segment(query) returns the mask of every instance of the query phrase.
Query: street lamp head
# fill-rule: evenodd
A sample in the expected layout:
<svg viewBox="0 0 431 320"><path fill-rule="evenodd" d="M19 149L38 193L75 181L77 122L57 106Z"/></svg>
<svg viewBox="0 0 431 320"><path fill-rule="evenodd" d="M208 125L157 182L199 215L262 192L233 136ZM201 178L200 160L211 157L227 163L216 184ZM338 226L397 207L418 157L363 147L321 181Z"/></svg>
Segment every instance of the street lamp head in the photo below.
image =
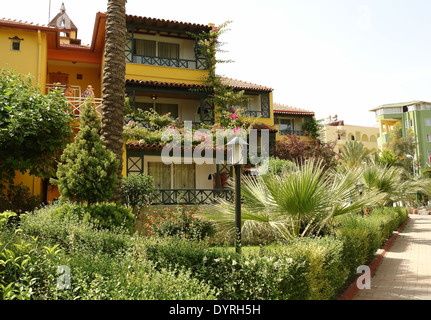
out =
<svg viewBox="0 0 431 320"><path fill-rule="evenodd" d="M248 163L247 162L247 147L248 143L241 138L240 137L236 137L231 140L231 141L227 143L227 146L231 148L229 157L228 162L233 165L244 164Z"/></svg>
<svg viewBox="0 0 431 320"><path fill-rule="evenodd" d="M364 190L364 184L361 182L360 182L356 184L356 186L358 190L359 193L362 194Z"/></svg>

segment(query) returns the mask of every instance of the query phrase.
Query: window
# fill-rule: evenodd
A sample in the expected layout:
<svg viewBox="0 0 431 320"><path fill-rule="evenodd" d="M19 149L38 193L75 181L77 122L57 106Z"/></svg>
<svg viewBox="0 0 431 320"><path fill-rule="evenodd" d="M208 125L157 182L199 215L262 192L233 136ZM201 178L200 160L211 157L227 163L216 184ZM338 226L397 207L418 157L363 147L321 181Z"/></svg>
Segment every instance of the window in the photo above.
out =
<svg viewBox="0 0 431 320"><path fill-rule="evenodd" d="M158 189L195 189L196 185L196 170L194 164L178 164L166 165L161 162L148 162L148 175L153 176L154 186Z"/></svg>
<svg viewBox="0 0 431 320"><path fill-rule="evenodd" d="M159 42L158 45L158 56L162 58L168 58L175 59L179 59L179 45L170 43Z"/></svg>
<svg viewBox="0 0 431 320"><path fill-rule="evenodd" d="M282 131L293 131L294 129L294 120L292 119L279 119L279 130Z"/></svg>
<svg viewBox="0 0 431 320"><path fill-rule="evenodd" d="M156 57L156 41L149 40L135 39L134 42L134 54L144 56Z"/></svg>
<svg viewBox="0 0 431 320"><path fill-rule="evenodd" d="M405 120L405 128L408 128L409 126L409 124L408 120Z"/></svg>
<svg viewBox="0 0 431 320"><path fill-rule="evenodd" d="M431 134L427 134L427 142L431 143Z"/></svg>
<svg viewBox="0 0 431 320"><path fill-rule="evenodd" d="M135 55L151 57L169 58L172 59L179 59L180 53L180 49L179 44L160 42L154 40L134 39L134 53Z"/></svg>
<svg viewBox="0 0 431 320"><path fill-rule="evenodd" d="M392 114L398 114L403 113L403 108L401 107L395 107L393 108L383 108L376 111L376 115L379 116L379 115Z"/></svg>
<svg viewBox="0 0 431 320"><path fill-rule="evenodd" d="M170 117L173 119L177 119L179 115L179 106L176 104L154 103L140 102L135 102L135 104L136 108L141 110L144 111L150 111L150 108L151 109L155 110L158 114L162 115L165 114L170 113Z"/></svg>
<svg viewBox="0 0 431 320"><path fill-rule="evenodd" d="M173 166L174 170L173 175L174 175L173 184L173 188L176 189L195 189L195 184L196 180L195 175L195 165L193 164L174 164Z"/></svg>
<svg viewBox="0 0 431 320"><path fill-rule="evenodd" d="M148 175L149 175L154 178L153 179L155 188L160 189L170 189L171 187L171 169L172 171L171 165L165 165L164 163L160 162L148 162Z"/></svg>
<svg viewBox="0 0 431 320"><path fill-rule="evenodd" d="M11 50L14 51L20 51L20 41L12 41Z"/></svg>
<svg viewBox="0 0 431 320"><path fill-rule="evenodd" d="M425 118L425 125L427 126L431 126L431 118Z"/></svg>
<svg viewBox="0 0 431 320"><path fill-rule="evenodd" d="M410 127L413 127L413 121L414 120L410 119Z"/></svg>

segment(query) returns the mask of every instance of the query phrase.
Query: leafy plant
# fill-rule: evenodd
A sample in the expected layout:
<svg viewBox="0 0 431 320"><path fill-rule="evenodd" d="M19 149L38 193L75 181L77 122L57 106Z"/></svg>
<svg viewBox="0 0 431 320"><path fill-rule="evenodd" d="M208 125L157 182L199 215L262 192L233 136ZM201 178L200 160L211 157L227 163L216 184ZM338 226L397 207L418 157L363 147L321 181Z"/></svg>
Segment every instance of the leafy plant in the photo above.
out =
<svg viewBox="0 0 431 320"><path fill-rule="evenodd" d="M161 216L155 216L153 215L147 218L148 219L146 227L150 236L165 237L171 238L176 237L187 239L202 240L214 234L215 230L214 224L210 221L198 215L196 209L181 206Z"/></svg>
<svg viewBox="0 0 431 320"><path fill-rule="evenodd" d="M136 218L142 208L147 206L151 204L153 194L156 190L153 184L153 178L146 174L142 174L138 175L130 175L122 179L122 190L123 204L132 207L133 213Z"/></svg>
<svg viewBox="0 0 431 320"><path fill-rule="evenodd" d="M371 152L370 150L365 150L363 143L356 141L347 141L346 143L340 151L340 159L343 165L351 167L359 167L370 160L370 156Z"/></svg>
<svg viewBox="0 0 431 320"><path fill-rule="evenodd" d="M100 126L101 122L95 111L95 107L91 105L91 100L87 99L83 106L80 122L80 128L74 142L67 146L61 158L61 162L58 166L56 179L51 179L51 183L57 185L61 196L67 199L91 203L107 201L112 198L117 177L116 173L119 163L114 153L106 149L99 134Z"/></svg>
<svg viewBox="0 0 431 320"><path fill-rule="evenodd" d="M363 207L376 203L382 196L370 189L366 197L353 196L358 194L355 184L359 181L362 172L360 168L352 169L326 171L322 162L310 160L297 167L291 168L286 174L279 176L271 173L256 177L243 176L241 187L241 192L243 198L242 209L242 228L245 241L256 238L263 234L286 240L297 237L303 237L319 233L330 224L334 217L353 212L359 212ZM234 230L235 204L221 199L218 204L211 206L208 216L222 225L224 229L234 235Z"/></svg>
<svg viewBox="0 0 431 320"><path fill-rule="evenodd" d="M300 165L305 162L310 160L315 161L321 161L326 169L334 168L337 164L336 154L334 150L335 144L333 143L325 143L318 139L301 139L301 137L292 134L291 136L285 137L281 140L276 142L276 149L275 156L280 159L290 161Z"/></svg>
<svg viewBox="0 0 431 320"><path fill-rule="evenodd" d="M39 89L33 85L31 77L18 74L13 70L5 68L0 68L0 182L0 189L4 187L4 182L12 183L16 170L24 173L28 170L31 175L42 177L54 175L54 165L64 147L72 140L72 114L60 89L54 90L45 95Z"/></svg>
<svg viewBox="0 0 431 320"><path fill-rule="evenodd" d="M18 185L9 185L6 195L2 195L0 192L0 211L10 210L20 214L28 211L32 211L41 205L42 201L41 196L35 196L31 195L29 187L25 186L22 183Z"/></svg>

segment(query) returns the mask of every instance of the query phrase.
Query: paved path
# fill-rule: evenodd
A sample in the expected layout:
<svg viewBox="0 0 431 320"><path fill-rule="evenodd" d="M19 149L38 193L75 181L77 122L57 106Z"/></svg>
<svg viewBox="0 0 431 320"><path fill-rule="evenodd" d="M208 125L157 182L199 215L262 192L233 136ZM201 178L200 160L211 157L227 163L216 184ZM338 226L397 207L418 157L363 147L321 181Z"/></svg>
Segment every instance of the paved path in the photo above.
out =
<svg viewBox="0 0 431 320"><path fill-rule="evenodd" d="M386 254L371 281L371 289L360 290L353 300L431 300L431 215L410 215L410 220L403 230L396 239L393 245Z"/></svg>

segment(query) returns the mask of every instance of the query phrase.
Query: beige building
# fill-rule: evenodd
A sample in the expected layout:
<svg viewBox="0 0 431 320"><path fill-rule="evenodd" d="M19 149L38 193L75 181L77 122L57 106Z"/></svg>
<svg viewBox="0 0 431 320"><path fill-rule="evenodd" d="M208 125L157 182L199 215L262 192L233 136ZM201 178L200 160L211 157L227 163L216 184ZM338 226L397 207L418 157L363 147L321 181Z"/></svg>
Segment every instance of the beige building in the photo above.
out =
<svg viewBox="0 0 431 320"><path fill-rule="evenodd" d="M347 141L357 141L363 143L365 150L369 150L372 152L379 152L378 141L380 135L380 131L378 127L368 127L362 126L348 125L344 124L344 121L336 121L323 125L321 135L323 141L328 142L336 142L335 151L338 152L345 145Z"/></svg>

